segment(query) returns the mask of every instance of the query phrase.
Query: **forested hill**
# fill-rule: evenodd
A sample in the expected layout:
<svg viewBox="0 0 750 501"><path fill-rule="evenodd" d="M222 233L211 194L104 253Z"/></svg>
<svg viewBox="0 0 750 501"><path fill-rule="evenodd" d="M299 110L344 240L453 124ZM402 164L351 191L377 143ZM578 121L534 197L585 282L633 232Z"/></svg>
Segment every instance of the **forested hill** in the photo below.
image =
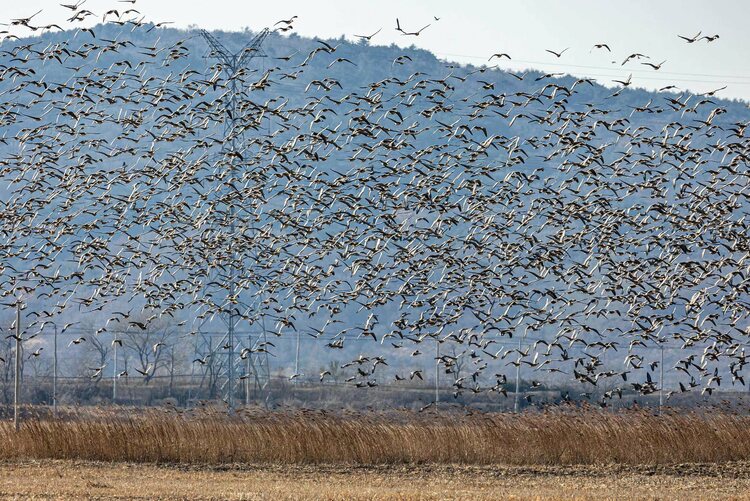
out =
<svg viewBox="0 0 750 501"><path fill-rule="evenodd" d="M613 97L617 89L606 88L590 80L530 70L522 73L444 62L426 50L350 42L344 39L320 40L300 37L295 34L287 36L272 32L261 48L268 57L257 57L248 64L248 71L260 75L269 72L268 96L281 94L289 100L302 102L311 95L309 83L332 78L347 92L363 92L390 77L405 79L415 75L445 84L446 100L456 107L456 116L473 101L479 102L493 96L533 95L546 88L551 95L557 85L571 90L568 103L605 107L608 112L630 118L635 112L637 126L680 119L681 123L701 118L694 108L701 100L708 99L718 107L726 108L727 114L716 119L721 123L746 120L749 115L747 103L720 99L720 95L688 98L689 93L669 92L656 93L640 89L623 89ZM6 71L2 84L5 89L14 88L20 77L15 70L31 71L43 86L66 82L77 73L118 69L136 74L144 72L151 78L175 77L189 69L211 77L214 62L208 46L198 32L161 28L134 31L111 24L94 26L95 39L87 32L77 30L45 34L39 37L3 42L0 46L0 63ZM252 32L217 32L212 34L231 51L238 51L248 44L256 34ZM65 44L65 51L53 56L66 64L45 63L30 57L23 48L32 52ZM533 121L519 120L513 125L520 135L542 135L543 125ZM142 63L153 56L163 59L159 68ZM68 55L76 49L90 57L82 58ZM428 95L430 90L426 85L417 95ZM336 47L336 52L319 51L327 47ZM623 80L627 78L628 70L627 65L623 69ZM637 77L631 85L638 86Z"/></svg>
<svg viewBox="0 0 750 501"><path fill-rule="evenodd" d="M628 87L606 88L588 80L529 71L523 74L445 63L427 51L271 34L248 67L228 76L213 58L201 33L143 26L136 29L110 24L3 43L0 47L0 133L4 156L0 174L0 293L35 292L35 309L71 317L87 313L97 329L104 329L125 301L148 317L129 324L143 327L153 318L187 316L191 329L220 312L231 311L251 326L264 314L276 333L298 330L326 338L365 336L380 344L387 338L421 340L426 336L485 345L482 336L533 335L550 345L605 350L668 335L696 346L727 343L727 332L744 332L748 316L747 278L743 273L748 250L747 140L744 132L750 116L746 103L721 100L719 94L653 93ZM233 51L246 46L254 33L213 33ZM225 120L233 86L240 90L232 109L233 127ZM695 330L707 314L713 327ZM537 360L528 349L518 356Z"/></svg>

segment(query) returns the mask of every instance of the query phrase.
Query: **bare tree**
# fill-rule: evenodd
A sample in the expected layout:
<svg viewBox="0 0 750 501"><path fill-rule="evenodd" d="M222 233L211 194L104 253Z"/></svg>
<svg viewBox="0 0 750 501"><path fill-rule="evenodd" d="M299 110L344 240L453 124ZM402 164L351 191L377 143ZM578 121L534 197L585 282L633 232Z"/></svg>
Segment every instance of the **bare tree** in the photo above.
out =
<svg viewBox="0 0 750 501"><path fill-rule="evenodd" d="M13 377L12 363L13 349L12 343L10 338L7 338L7 340L4 335L0 339L0 391L2 395L3 402L8 405L11 401L11 389L13 385L12 377ZM5 329L2 329L0 332L5 333Z"/></svg>
<svg viewBox="0 0 750 501"><path fill-rule="evenodd" d="M451 350L451 356L453 363L451 367L451 373L454 379L454 382L458 382L461 378L461 374L465 366L465 351L458 352L455 345L452 345Z"/></svg>
<svg viewBox="0 0 750 501"><path fill-rule="evenodd" d="M29 365L31 375L34 379L50 377L52 372L52 367L49 359L44 357L40 351L45 347L38 344L31 348L26 347L25 364Z"/></svg>
<svg viewBox="0 0 750 501"><path fill-rule="evenodd" d="M12 393L14 372L13 372L14 340L9 335L13 334L14 318L10 315L3 315L0 321L0 391L2 394L3 403L10 404L12 400Z"/></svg>
<svg viewBox="0 0 750 501"><path fill-rule="evenodd" d="M170 348L178 333L177 327L160 321L156 322L149 322L145 318L141 320L135 319L129 323L128 328L121 334L120 338L124 349L131 353L135 367L133 369L144 377L144 383L148 384L160 369L170 370Z"/></svg>
<svg viewBox="0 0 750 501"><path fill-rule="evenodd" d="M98 383L103 378L103 369L107 364L109 354L112 346L98 335L92 335L90 338L90 342L87 346L87 351L92 355L92 359L95 361L94 365L85 368L90 372L93 372L93 379Z"/></svg>
<svg viewBox="0 0 750 501"><path fill-rule="evenodd" d="M321 366L320 373L328 372L327 377L332 381L337 384L343 380L343 372L341 368L341 363L337 360L330 360L327 366ZM320 378L324 380L327 378Z"/></svg>

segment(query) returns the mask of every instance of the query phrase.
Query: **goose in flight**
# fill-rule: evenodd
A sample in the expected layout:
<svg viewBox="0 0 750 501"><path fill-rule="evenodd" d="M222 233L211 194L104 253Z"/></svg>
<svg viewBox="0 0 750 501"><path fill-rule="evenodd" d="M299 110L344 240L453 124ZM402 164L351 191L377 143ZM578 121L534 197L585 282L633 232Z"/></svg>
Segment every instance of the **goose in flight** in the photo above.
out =
<svg viewBox="0 0 750 501"><path fill-rule="evenodd" d="M559 52L553 51L555 50L545 49L545 51L550 53L559 58L568 50L569 50L570 47L568 47Z"/></svg>
<svg viewBox="0 0 750 501"><path fill-rule="evenodd" d="M402 29L398 18L396 18L396 30L400 32L404 35L419 36L422 32L423 31L430 26L432 25L430 24L426 25L418 30L414 32L408 32Z"/></svg>
<svg viewBox="0 0 750 501"><path fill-rule="evenodd" d="M354 35L354 36L364 40L370 41L373 37L382 31L382 26L381 28L377 30L377 31L370 35Z"/></svg>
<svg viewBox="0 0 750 501"><path fill-rule="evenodd" d="M490 61L494 58L502 59L504 57L508 59L509 60L511 60L511 56L506 53L496 53L492 55L491 55L488 61Z"/></svg>
<svg viewBox="0 0 750 501"><path fill-rule="evenodd" d="M699 38L702 32L700 30L697 34L692 37L687 37L682 35L678 35L678 37L684 40L688 43L693 43L699 40Z"/></svg>

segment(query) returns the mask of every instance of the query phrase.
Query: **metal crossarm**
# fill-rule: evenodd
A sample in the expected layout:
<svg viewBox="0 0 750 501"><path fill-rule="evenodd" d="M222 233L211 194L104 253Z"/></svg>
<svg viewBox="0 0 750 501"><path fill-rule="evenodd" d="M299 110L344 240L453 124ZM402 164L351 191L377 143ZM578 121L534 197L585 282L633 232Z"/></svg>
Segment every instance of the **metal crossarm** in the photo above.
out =
<svg viewBox="0 0 750 501"><path fill-rule="evenodd" d="M200 30L200 33L210 47L214 57L222 61L225 65L225 70L233 74L242 67L246 66L254 57L266 57L261 48L263 43L270 33L269 29L265 28L248 43L242 50L235 54L233 54L211 34L205 30Z"/></svg>
<svg viewBox="0 0 750 501"><path fill-rule="evenodd" d="M266 57L262 50L262 44L270 33L270 29L265 28L249 43L246 46L241 52L239 56L239 60L237 62L238 67L242 67L251 60L256 57Z"/></svg>

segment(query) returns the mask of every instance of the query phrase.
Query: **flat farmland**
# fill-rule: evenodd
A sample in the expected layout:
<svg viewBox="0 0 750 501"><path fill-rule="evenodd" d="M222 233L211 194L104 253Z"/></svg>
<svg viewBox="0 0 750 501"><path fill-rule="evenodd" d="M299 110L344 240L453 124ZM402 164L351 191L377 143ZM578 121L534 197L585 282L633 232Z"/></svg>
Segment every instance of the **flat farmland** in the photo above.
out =
<svg viewBox="0 0 750 501"><path fill-rule="evenodd" d="M366 499L370 500L493 499L583 499L588 500L621 499L750 499L750 463L694 464L663 466L523 466L395 465L369 466L298 465L227 465L219 467L92 462L67 460L0 462L0 499L201 499L260 500L324 499L333 500Z"/></svg>
<svg viewBox="0 0 750 501"><path fill-rule="evenodd" d="M594 409L552 409L544 413L499 414L427 413L401 412L379 413L241 410L231 416L215 410L186 411L125 408L115 409L63 409L57 420L40 411L27 415L17 432L8 421L0 421L0 499L374 499L750 499L750 417L724 412L650 414L645 411L606 412Z"/></svg>

